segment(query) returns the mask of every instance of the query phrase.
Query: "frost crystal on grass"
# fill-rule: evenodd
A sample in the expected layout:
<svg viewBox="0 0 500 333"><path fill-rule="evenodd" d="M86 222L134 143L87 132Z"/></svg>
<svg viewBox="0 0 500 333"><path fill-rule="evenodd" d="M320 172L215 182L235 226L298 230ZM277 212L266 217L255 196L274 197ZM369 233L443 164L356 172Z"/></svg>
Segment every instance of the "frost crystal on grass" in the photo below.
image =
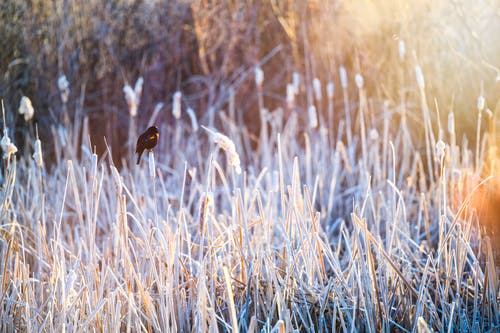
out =
<svg viewBox="0 0 500 333"><path fill-rule="evenodd" d="M31 102L29 98L25 96L24 95L21 99L19 109L19 114L25 115L24 116L25 121L27 121L31 120L34 114L34 109Z"/></svg>
<svg viewBox="0 0 500 333"><path fill-rule="evenodd" d="M180 91L176 91L173 96L172 113L175 118L176 119L180 119L181 115L181 108L182 94Z"/></svg>

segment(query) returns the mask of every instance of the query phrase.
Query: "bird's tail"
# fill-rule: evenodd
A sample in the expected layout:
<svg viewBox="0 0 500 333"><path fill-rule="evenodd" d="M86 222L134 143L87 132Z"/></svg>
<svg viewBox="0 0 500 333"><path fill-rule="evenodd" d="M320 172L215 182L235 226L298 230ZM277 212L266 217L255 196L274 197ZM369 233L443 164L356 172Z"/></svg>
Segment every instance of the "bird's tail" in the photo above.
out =
<svg viewBox="0 0 500 333"><path fill-rule="evenodd" d="M141 152L138 152L137 163L138 166L140 163L141 158L142 154Z"/></svg>

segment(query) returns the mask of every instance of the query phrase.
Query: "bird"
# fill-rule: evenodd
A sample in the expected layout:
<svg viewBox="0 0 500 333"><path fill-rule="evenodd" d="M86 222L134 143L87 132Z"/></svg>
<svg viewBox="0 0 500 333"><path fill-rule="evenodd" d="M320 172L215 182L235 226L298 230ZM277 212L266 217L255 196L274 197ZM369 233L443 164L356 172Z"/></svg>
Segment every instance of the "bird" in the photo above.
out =
<svg viewBox="0 0 500 333"><path fill-rule="evenodd" d="M140 135L137 141L136 150L137 155L138 153L137 164L138 165L139 165L141 158L142 154L146 148L149 152L150 151L157 145L159 138L159 132L157 127L155 126L150 126L145 132Z"/></svg>

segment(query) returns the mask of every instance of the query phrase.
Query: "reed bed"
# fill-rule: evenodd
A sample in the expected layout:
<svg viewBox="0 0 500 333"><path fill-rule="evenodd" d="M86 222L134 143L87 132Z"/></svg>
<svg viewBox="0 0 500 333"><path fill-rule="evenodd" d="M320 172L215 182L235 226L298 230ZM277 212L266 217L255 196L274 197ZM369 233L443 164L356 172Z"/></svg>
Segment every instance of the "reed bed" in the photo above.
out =
<svg viewBox="0 0 500 333"><path fill-rule="evenodd" d="M473 149L458 142L451 112L448 127L431 123L432 108L428 105L422 71L416 66L415 92L421 104L411 106L416 122L423 132L424 142L416 142L406 116L410 107L404 100L391 106L368 98L361 73L350 83L344 68L340 68L344 103L337 103L333 96L333 84L299 82L302 88L294 91L292 83L283 94L283 108L267 111L261 87L257 87L262 131L259 136L250 133L239 119L232 103L199 129L193 110L181 115L171 124L158 124L161 144L136 167L131 148L118 169L110 151L102 156L94 155L86 119L81 119L69 128L53 127L53 142L37 142L34 132L23 156L13 155L6 159L1 197L0 262L0 331L97 332L209 332L226 331L239 332L339 331L358 332L476 332L500 329L498 273L494 258L494 245L481 229L480 220L470 196L491 179L481 169L488 135L478 130L478 146ZM57 161L50 169L30 154L52 143ZM130 147L134 146L137 129L131 125ZM355 84L356 97L347 93L348 85ZM303 91L315 92L306 99Z"/></svg>

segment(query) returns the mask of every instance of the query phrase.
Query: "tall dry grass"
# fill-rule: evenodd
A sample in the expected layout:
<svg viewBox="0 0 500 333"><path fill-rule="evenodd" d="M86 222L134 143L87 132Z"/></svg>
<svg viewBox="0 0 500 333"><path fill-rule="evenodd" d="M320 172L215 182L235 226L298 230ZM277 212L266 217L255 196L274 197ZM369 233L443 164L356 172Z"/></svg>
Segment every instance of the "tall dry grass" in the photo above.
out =
<svg viewBox="0 0 500 333"><path fill-rule="evenodd" d="M118 169L110 151L100 159L93 151L86 122L71 131L53 127L53 146L58 161L50 172L34 159L13 157L6 165L2 195L0 319L1 331L252 331L449 331L494 331L500 326L498 270L494 260L494 243L480 231L480 219L472 197L489 178L481 180L484 149L459 144L455 132L453 111L449 114L450 123L435 133L429 114L434 111L427 101L424 72L417 67L413 86L419 95L425 157L415 147L410 131L411 124L403 118L405 103L396 108L370 101L361 72L356 75L355 88L358 97L348 99L352 124L339 109L332 112L340 125L330 130L321 112L316 115L318 126L311 126L312 118L305 118L294 108L288 117L283 117L283 109L268 111L262 99L260 121L269 131L260 137L262 152L250 150L252 137L245 127L238 126L235 109L222 110L216 115L221 127L195 130L188 118L159 124L161 141L154 155L156 164L136 166L131 151L122 157L122 169ZM297 99L307 90L302 79ZM487 143L486 133L478 132L480 140ZM236 158L244 172L238 173ZM399 69L413 72L415 68Z"/></svg>

